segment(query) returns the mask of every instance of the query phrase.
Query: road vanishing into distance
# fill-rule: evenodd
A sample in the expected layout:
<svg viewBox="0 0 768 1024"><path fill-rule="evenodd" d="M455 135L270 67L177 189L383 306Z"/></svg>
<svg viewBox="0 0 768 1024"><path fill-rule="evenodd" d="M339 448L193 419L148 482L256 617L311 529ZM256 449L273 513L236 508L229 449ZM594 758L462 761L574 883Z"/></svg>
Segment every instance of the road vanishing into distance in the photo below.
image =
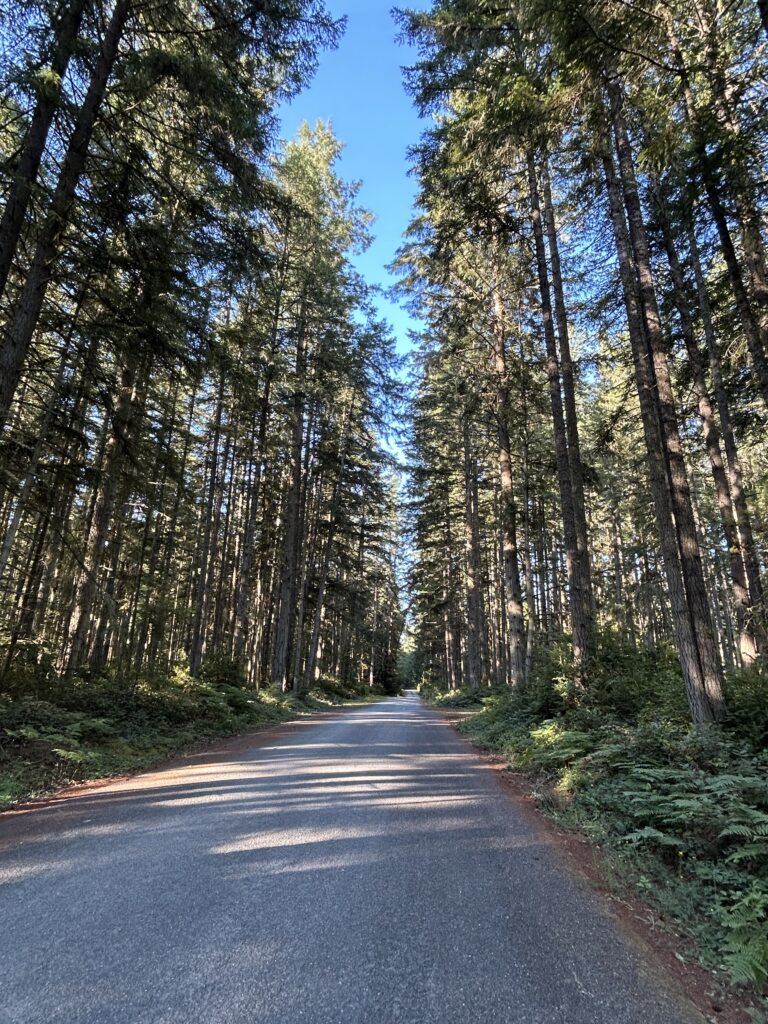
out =
<svg viewBox="0 0 768 1024"><path fill-rule="evenodd" d="M603 900L569 875L538 829L489 768L439 716L408 694L231 741L155 772L103 786L31 811L0 816L0 1023L5 1024L459 1024L686 1024L703 1020L669 988L607 912Z"/></svg>

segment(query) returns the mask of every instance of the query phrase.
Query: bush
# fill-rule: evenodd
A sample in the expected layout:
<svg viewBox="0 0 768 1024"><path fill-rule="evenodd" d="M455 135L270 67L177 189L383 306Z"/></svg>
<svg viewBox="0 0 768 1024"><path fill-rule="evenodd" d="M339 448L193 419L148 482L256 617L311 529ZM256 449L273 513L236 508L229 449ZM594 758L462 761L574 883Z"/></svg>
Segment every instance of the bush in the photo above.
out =
<svg viewBox="0 0 768 1024"><path fill-rule="evenodd" d="M478 709L484 706L485 701L489 698L489 689L474 689L472 690L457 690L440 693L433 693L430 701L436 705L445 709L453 708L458 709L468 708Z"/></svg>
<svg viewBox="0 0 768 1024"><path fill-rule="evenodd" d="M768 747L768 676L765 671L754 668L730 674L726 688L727 716L724 724L727 729L748 739L756 748L761 749Z"/></svg>
<svg viewBox="0 0 768 1024"><path fill-rule="evenodd" d="M318 698L327 702L328 698L337 701L347 701L365 698L371 696L371 691L367 684L359 681L345 682L336 677L323 675L310 692Z"/></svg>
<svg viewBox="0 0 768 1024"><path fill-rule="evenodd" d="M258 693L243 687L237 666L229 659L210 659L199 678L193 678L184 666L178 666L168 675L81 677L70 682L41 678L34 687L26 676L25 692L0 697L0 807L51 791L63 785L145 767L174 751L182 750L204 739L234 733L368 695L367 687L347 686L337 680L323 679L313 694L294 695L266 689Z"/></svg>
<svg viewBox="0 0 768 1024"><path fill-rule="evenodd" d="M458 727L479 745L505 755L515 768L533 776L545 793L545 805L564 825L579 829L604 846L650 901L696 937L704 963L727 970L733 980L762 986L768 982L768 757L764 744L768 716L765 677L754 672L737 674L728 682L729 716L722 725L699 730L690 727L679 670L668 652L628 651L612 638L602 639L582 700L575 702L562 675L562 662L549 651L539 658L530 686L524 692L497 694L484 700L482 710ZM452 706L460 706L460 695L452 695Z"/></svg>

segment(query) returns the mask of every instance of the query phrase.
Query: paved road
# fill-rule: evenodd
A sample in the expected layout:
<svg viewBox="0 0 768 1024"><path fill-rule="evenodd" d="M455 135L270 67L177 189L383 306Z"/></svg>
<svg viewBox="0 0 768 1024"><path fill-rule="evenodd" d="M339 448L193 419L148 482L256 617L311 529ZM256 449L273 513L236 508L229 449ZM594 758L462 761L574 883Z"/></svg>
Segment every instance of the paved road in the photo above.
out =
<svg viewBox="0 0 768 1024"><path fill-rule="evenodd" d="M284 729L166 769L27 813L0 818L0 1023L5 1024L419 1024L687 1024L700 1019L670 996L638 958L594 896L573 881L491 772L436 715L409 695Z"/></svg>

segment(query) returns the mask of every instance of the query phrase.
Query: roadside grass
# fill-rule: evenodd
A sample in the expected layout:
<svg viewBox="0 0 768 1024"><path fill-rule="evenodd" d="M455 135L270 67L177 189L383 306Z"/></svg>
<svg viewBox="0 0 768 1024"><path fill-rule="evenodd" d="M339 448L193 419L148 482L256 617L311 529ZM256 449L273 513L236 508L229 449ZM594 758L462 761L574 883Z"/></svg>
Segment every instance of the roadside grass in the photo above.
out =
<svg viewBox="0 0 768 1024"><path fill-rule="evenodd" d="M53 792L62 787L151 767L173 754L182 753L206 741L289 720L330 707L379 699L367 689L350 687L335 679L324 678L309 692L298 695L267 689L258 692L241 687L230 665L210 664L200 678L193 678L181 667L169 675L145 675L129 678L112 675L77 679L70 682L27 680L11 694L0 694L0 810Z"/></svg>
<svg viewBox="0 0 768 1024"><path fill-rule="evenodd" d="M529 777L541 807L563 827L581 833L602 849L614 876L638 890L649 905L693 939L702 964L726 972L732 982L765 992L768 979L768 679L756 673L739 673L728 680L729 717L720 725L696 731L688 722L679 671L671 653L636 652L604 637L584 695L574 701L560 650L540 652L531 683L524 692L488 691L424 694L431 703L444 708L477 708L456 727L478 746L503 757L515 771Z"/></svg>

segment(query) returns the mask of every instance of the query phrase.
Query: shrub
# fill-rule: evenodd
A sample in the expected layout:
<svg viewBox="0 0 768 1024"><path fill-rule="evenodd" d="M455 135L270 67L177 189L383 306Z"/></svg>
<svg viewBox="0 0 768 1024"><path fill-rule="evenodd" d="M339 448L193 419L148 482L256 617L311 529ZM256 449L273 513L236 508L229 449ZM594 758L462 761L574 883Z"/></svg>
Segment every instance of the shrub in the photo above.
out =
<svg viewBox="0 0 768 1024"><path fill-rule="evenodd" d="M724 724L697 731L689 725L679 671L668 652L631 651L610 637L602 638L583 698L577 703L562 676L563 662L549 651L539 658L529 687L521 692L507 692L485 699L481 710L458 727L480 745L503 754L518 769L531 774L544 787L548 809L566 825L579 829L599 841L622 866L622 877L631 876L649 900L696 936L704 963L725 968L734 980L763 986L768 980L768 757L764 744L768 719L765 677L756 672L740 673L728 681L729 714ZM452 696L453 706L459 706L460 695Z"/></svg>
<svg viewBox="0 0 768 1024"><path fill-rule="evenodd" d="M258 693L243 687L236 665L229 659L209 660L199 678L192 677L184 665L176 666L169 675L145 673L133 677L111 673L97 677L84 676L70 681L39 679L25 696L18 691L0 698L0 807L65 784L144 767L161 757L209 737L232 734L259 724L279 721L369 693L366 687L346 685L337 680L323 679L313 695L292 695L266 689Z"/></svg>

